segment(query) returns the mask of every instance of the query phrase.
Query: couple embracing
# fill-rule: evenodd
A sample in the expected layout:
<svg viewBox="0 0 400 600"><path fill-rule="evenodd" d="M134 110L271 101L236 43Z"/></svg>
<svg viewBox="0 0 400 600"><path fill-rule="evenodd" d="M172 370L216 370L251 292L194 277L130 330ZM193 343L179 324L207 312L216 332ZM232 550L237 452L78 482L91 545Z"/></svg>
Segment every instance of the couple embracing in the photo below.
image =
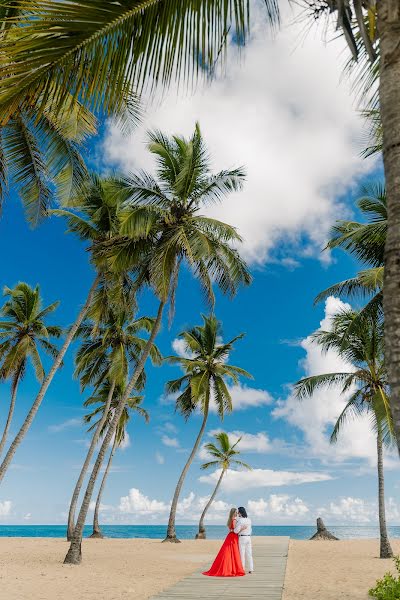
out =
<svg viewBox="0 0 400 600"><path fill-rule="evenodd" d="M251 537L252 531L251 522L244 507L231 508L227 525L229 532L222 546L209 571L203 573L203 575L221 577L231 577L244 576L246 565L250 574L254 571L253 563Z"/></svg>

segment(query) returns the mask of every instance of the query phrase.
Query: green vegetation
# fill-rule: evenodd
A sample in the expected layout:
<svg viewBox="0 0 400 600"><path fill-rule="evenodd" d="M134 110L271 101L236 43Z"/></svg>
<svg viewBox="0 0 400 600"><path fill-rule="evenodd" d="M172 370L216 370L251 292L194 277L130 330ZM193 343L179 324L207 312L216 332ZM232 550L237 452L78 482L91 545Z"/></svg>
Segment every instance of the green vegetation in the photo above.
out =
<svg viewBox="0 0 400 600"><path fill-rule="evenodd" d="M375 587L369 590L369 595L377 600L398 600L400 597L400 557L397 556L393 558L397 573L397 576L390 573L386 573L383 578L377 581Z"/></svg>

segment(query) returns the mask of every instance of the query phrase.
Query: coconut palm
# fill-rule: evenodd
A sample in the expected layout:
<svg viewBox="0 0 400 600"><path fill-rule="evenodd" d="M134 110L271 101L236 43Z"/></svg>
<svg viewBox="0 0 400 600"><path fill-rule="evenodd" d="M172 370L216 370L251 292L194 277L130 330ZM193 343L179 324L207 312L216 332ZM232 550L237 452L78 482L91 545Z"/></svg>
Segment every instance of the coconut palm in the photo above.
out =
<svg viewBox="0 0 400 600"><path fill-rule="evenodd" d="M247 469L252 469L249 465L235 458L241 453L236 448L242 439L241 437L232 445L226 432L220 432L214 435L216 443L209 443L205 444L205 448L208 454L215 459L201 465L201 469L205 470L211 468L221 469L220 475L214 490L201 515L199 523L199 530L195 537L197 539L206 539L206 532L204 524L205 515L213 502L220 486L226 471L234 466L238 466Z"/></svg>
<svg viewBox="0 0 400 600"><path fill-rule="evenodd" d="M342 428L349 418L369 413L377 438L377 458L379 501L380 557L385 559L393 555L387 532L385 513L383 459L383 442L390 444L393 440L393 424L389 401L389 389L383 355L383 321L370 316L360 320L354 311L345 309L333 317L331 331L318 330L313 336L314 341L321 346L323 351L334 350L349 363L349 372L329 373L305 378L296 383L295 390L298 398L310 397L318 389L339 385L342 392L351 394L333 429L331 441L336 442ZM352 333L348 335L349 326L352 326Z"/></svg>
<svg viewBox="0 0 400 600"><path fill-rule="evenodd" d="M223 171L214 175L211 171L210 162L198 124L193 135L189 140L176 136L170 139L159 132L150 135L149 150L154 153L158 162L158 181L149 175L142 173L114 181L115 196L125 204L120 212L120 233L108 242L98 245L97 254L113 272L132 272L136 277L137 286L149 285L159 300L157 316L149 339L131 376L124 395L121 399L97 456L81 507L70 548L65 559L66 563L79 564L81 560L81 539L94 485L107 449L113 436L126 399L130 396L144 367L153 343L160 327L165 306L169 299L173 305L180 267L186 263L200 283L210 304L214 302L213 285L215 281L223 293L234 296L240 286L251 283L251 277L244 262L231 244L239 244L241 239L235 228L220 221L202 216L199 210L208 203L218 201L230 192L241 189L244 177L243 170Z"/></svg>
<svg viewBox="0 0 400 600"><path fill-rule="evenodd" d="M167 394L175 394L182 390L181 394L176 398L176 408L187 420L198 409L202 415L202 423L191 452L185 464L178 481L172 501L166 537L164 541L179 542L175 529L176 511L181 490L188 471L197 452L205 430L210 410L210 403L214 401L219 416L223 420L225 412L231 412L233 408L231 394L227 384L227 379L237 385L240 376L251 377L250 373L239 367L231 365L226 362L233 348L236 341L242 338L243 334L237 336L225 344L220 342L221 334L221 325L214 315L207 317L203 315L203 324L181 333L179 337L183 340L186 351L191 357L172 356L165 358L169 363L181 367L185 374L180 378L169 381L166 385Z"/></svg>
<svg viewBox="0 0 400 600"><path fill-rule="evenodd" d="M96 402L100 402L104 395L104 389L108 391L107 400L102 409L102 416L95 425L90 428L93 434L88 451L74 489L69 509L67 533L67 539L72 540L75 523L75 512L81 488L96 446L101 436L105 434L105 429L109 423L110 407L115 406L115 399L116 389L119 389L118 398L122 395L122 387L127 380L129 364L135 365L147 341L137 335L142 331L150 332L154 324L154 319L144 317L134 320L130 317L130 313L123 306L120 311L109 309L104 322L86 321L79 328L77 334L82 340L75 359L75 376L79 377L82 391L89 385L95 385L98 391L85 406ZM157 347L154 344L150 351L150 356L153 364L160 364L162 359ZM136 386L140 390L144 385L145 375L143 370ZM108 381L107 387L103 386Z"/></svg>
<svg viewBox="0 0 400 600"><path fill-rule="evenodd" d="M11 380L11 398L6 422L0 442L0 456L6 443L14 412L19 384L25 375L28 363L32 364L36 378L39 382L43 381L45 374L41 356L41 351L53 357L57 355L57 348L49 339L54 338L59 338L62 331L60 327L46 324L48 316L57 309L59 302L55 302L44 308L38 285L34 289L26 283L21 282L11 289L5 286L4 294L7 298L0 314L4 320L0 320L0 380Z"/></svg>
<svg viewBox="0 0 400 600"><path fill-rule="evenodd" d="M109 472L116 449L122 446L126 438L126 430L133 413L137 414L145 419L146 423L150 421L148 413L141 405L143 398L142 396L135 396L128 399L125 406L116 430L105 471L100 486L96 501L93 522L93 531L90 537L95 538L102 538L103 535L99 526L99 513L102 497ZM96 393L85 401L84 406L91 407L95 404L99 405L91 412L84 416L84 422L93 424L87 430L96 432L100 425L100 436L104 435L111 420L113 411L118 403L119 398L124 391L124 386L117 386L113 392L113 396L111 406L108 405L108 399L110 391L113 386L106 380ZM92 423L97 418L99 419Z"/></svg>
<svg viewBox="0 0 400 600"><path fill-rule="evenodd" d="M83 319L89 314L100 318L103 308L108 306L104 297L113 296L115 302L121 303L123 297L127 294L130 298L129 280L122 273L117 280L104 270L100 264L95 263L96 274L85 302L72 326L68 329L61 348L55 357L54 361L48 373L44 379L34 402L24 422L9 448L0 467L0 482L2 481L17 449L30 427L50 385L59 368L70 345ZM118 224L116 213L117 209L115 200L111 201L107 196L107 192L94 174L87 182L85 187L80 190L77 197L72 199L79 215L67 210L59 210L51 211L56 215L66 217L68 222L69 230L75 233L86 243L94 244L111 238Z"/></svg>

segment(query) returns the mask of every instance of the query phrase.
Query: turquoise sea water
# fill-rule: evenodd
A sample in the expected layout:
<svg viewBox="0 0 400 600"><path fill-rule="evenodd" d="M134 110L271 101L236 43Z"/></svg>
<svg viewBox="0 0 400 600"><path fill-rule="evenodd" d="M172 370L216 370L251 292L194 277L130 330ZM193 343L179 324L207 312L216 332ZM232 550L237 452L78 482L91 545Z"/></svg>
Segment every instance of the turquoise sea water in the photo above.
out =
<svg viewBox="0 0 400 600"><path fill-rule="evenodd" d="M166 525L153 525L149 526L139 525L103 525L102 529L104 536L111 538L143 538L162 539L166 531ZM66 527L59 525L0 525L0 537L40 537L63 538L66 534ZM313 526L253 526L253 536L289 536L294 539L309 539L317 529ZM329 526L329 530L341 539L370 538L379 538L378 527L362 526ZM177 534L180 539L193 539L197 530L195 525L177 526ZM226 526L207 526L207 533L208 539L223 539L226 534ZM400 526L393 526L388 528L390 537L400 538ZM85 529L85 536L90 535L92 530L89 525Z"/></svg>

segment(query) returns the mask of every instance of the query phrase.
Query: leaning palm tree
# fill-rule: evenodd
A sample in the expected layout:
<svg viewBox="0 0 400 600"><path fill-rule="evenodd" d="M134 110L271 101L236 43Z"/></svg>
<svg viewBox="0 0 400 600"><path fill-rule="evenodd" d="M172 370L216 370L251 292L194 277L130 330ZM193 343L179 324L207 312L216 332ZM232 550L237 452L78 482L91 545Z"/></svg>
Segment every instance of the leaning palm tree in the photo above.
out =
<svg viewBox="0 0 400 600"><path fill-rule="evenodd" d="M93 468L82 504L70 548L65 559L66 563L79 564L81 560L81 543L84 526L96 479L126 401L132 392L143 369L161 325L164 309L169 299L173 307L180 269L185 262L200 283L210 304L214 301L213 285L215 281L222 292L233 297L241 285L248 285L252 280L245 263L232 245L240 243L241 239L235 228L220 221L202 216L200 210L208 203L218 201L230 192L241 189L244 177L242 168L213 174L210 167L210 162L198 124L192 137L187 139L176 136L170 139L159 132L151 134L149 148L158 160L158 181L148 174L143 173L115 181L115 196L123 202L124 206L120 213L120 232L112 239L97 246L97 254L113 272L132 272L136 277L137 287L149 285L159 300L157 316L150 337L130 378L124 395L121 399L103 441Z"/></svg>
<svg viewBox="0 0 400 600"><path fill-rule="evenodd" d="M95 314L99 317L103 307L108 305L103 299L108 296L110 289L116 303L120 303L122 297L127 294L130 298L130 286L126 284L126 278L124 274L119 275L117 280L99 264L94 264L96 271L94 279L85 302L72 326L68 329L61 348L55 357L52 366L43 381L39 391L25 420L10 446L0 466L0 482L2 481L18 447L24 438L29 429L53 379L61 365L65 355L83 319L89 314ZM94 244L111 238L114 234L118 225L116 200L111 201L99 179L94 174L86 183L85 187L80 190L78 196L72 200L80 214L75 214L66 210L55 210L54 213L67 218L69 230L77 234L81 240Z"/></svg>
<svg viewBox="0 0 400 600"><path fill-rule="evenodd" d="M143 417L148 424L149 420L149 414L141 405L143 398L142 396L135 396L128 399L122 414L115 433L105 471L101 482L96 501L93 522L93 531L90 538L103 538L99 523L99 513L103 494L105 486L116 449L122 446L126 438L126 433L127 427L133 413ZM87 399L84 404L85 407L91 407L95 404L100 405L83 417L86 423L92 423L94 419L99 418L90 427L88 431L97 431L98 427L101 427L100 434L101 436L105 434L107 427L112 418L113 411L118 403L118 399L124 391L124 386L115 387L110 407L108 401L110 391L113 386L109 381L105 381L96 394ZM107 417L103 420L104 415Z"/></svg>
<svg viewBox="0 0 400 600"><path fill-rule="evenodd" d="M182 377L168 382L165 387L168 393L174 394L183 389L176 401L176 408L187 420L195 411L200 410L202 414L202 423L191 452L185 464L178 481L172 501L166 537L164 541L173 542L179 542L175 529L176 511L181 490L188 471L197 452L207 424L211 402L215 402L219 416L223 420L225 412L231 412L233 408L230 391L226 383L228 379L236 385L240 376L251 377L249 373L243 369L226 363L236 341L242 338L243 334L237 336L226 343L219 342L221 335L221 326L214 315L207 317L203 315L203 325L195 327L180 334L190 358L171 356L166 359L170 364L177 365L183 369L185 373Z"/></svg>
<svg viewBox="0 0 400 600"><path fill-rule="evenodd" d="M205 470L211 468L221 469L220 475L214 490L201 515L199 522L199 530L194 539L206 539L206 530L204 525L204 521L206 514L214 500L227 470L233 466L237 466L246 469L252 469L249 465L235 458L241 453L236 449L242 438L240 437L232 446L227 434L223 431L214 435L216 443L206 443L205 448L208 454L215 459L201 465L201 469Z"/></svg>
<svg viewBox="0 0 400 600"><path fill-rule="evenodd" d="M385 513L383 459L383 444L385 440L389 444L394 440L393 431L393 422L389 402L389 389L383 355L383 321L370 315L360 320L353 310L345 309L333 317L331 331L318 330L312 337L324 351L333 350L348 362L351 368L348 372L330 373L313 376L302 379L295 386L296 395L300 399L311 396L316 390L337 385L341 387L341 393L351 393L350 397L338 418L331 436L331 441L336 442L341 429L349 418L369 413L376 435L379 502L380 546L380 558L387 558L393 556L387 532ZM347 333L351 326L352 334Z"/></svg>
<svg viewBox="0 0 400 600"><path fill-rule="evenodd" d="M147 317L132 319L129 312L123 307L119 310L108 309L106 318L101 322L87 320L79 328L77 334L81 339L82 343L77 352L75 363L75 376L79 377L82 391L90 385L95 385L98 391L85 406L100 401L104 394L104 389L108 391L106 402L101 408L102 416L89 431L93 431L91 442L74 489L70 504L68 519L67 540L72 540L75 524L75 514L79 496L87 470L100 437L105 435L105 429L109 424L109 418L111 407L115 408L116 403L115 398L116 388L120 399L128 373L129 363L136 364L141 353L146 345L146 341L138 335L141 331L150 332L154 324L154 319ZM150 351L150 358L154 364L160 364L162 359L157 347L154 344ZM137 389L144 387L144 370L136 385ZM103 387L106 381L108 383L107 388Z"/></svg>
<svg viewBox="0 0 400 600"><path fill-rule="evenodd" d="M57 348L49 339L54 338L59 338L62 331L60 327L46 324L47 317L56 310L59 302L43 307L39 286L33 288L26 283L20 282L13 288L4 288L4 294L7 300L1 310L0 315L4 320L0 320L0 380L11 380L11 398L6 422L0 442L0 456L6 443L14 412L17 397L18 387L25 374L28 363L32 364L36 377L39 382L43 381L45 374L41 356L41 351L53 357L57 355Z"/></svg>

